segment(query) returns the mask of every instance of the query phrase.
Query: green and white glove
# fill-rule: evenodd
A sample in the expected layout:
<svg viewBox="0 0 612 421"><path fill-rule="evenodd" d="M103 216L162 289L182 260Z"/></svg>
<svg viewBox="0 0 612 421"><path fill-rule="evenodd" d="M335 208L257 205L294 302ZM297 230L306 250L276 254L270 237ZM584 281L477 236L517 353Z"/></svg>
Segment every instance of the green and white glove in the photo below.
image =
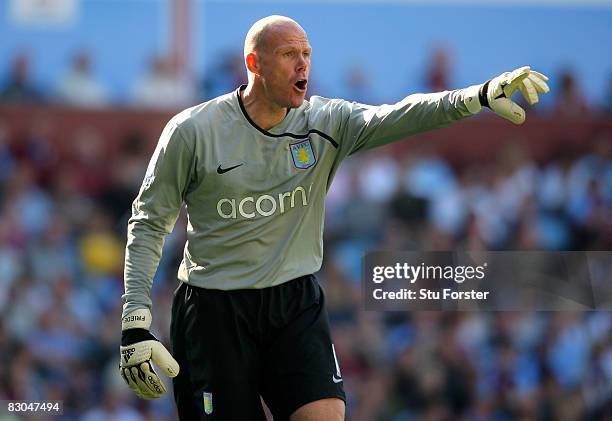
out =
<svg viewBox="0 0 612 421"><path fill-rule="evenodd" d="M525 110L509 98L518 90L519 90L529 105L533 105L539 102L539 94L546 94L550 89L546 83L548 77L525 66L510 72L506 72L482 85L479 94L479 98L481 105L489 108L499 115L511 121L516 124L522 124L525 120Z"/></svg>
<svg viewBox="0 0 612 421"><path fill-rule="evenodd" d="M138 397L149 400L160 397L166 390L165 386L153 368L152 362L169 377L175 377L179 372L179 365L166 348L149 331L152 319L150 309L139 309L125 316L122 320L122 336L120 350L121 357L120 364L120 373L127 384Z"/></svg>

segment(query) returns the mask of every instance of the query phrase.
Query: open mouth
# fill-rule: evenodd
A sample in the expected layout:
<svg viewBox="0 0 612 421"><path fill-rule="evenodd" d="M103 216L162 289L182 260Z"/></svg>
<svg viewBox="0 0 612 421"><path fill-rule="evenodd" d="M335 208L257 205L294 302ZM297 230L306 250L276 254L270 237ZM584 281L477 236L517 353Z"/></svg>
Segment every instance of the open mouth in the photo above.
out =
<svg viewBox="0 0 612 421"><path fill-rule="evenodd" d="M305 79L301 79L296 82L295 83L294 85L298 91L302 92L306 91L307 85L307 80Z"/></svg>

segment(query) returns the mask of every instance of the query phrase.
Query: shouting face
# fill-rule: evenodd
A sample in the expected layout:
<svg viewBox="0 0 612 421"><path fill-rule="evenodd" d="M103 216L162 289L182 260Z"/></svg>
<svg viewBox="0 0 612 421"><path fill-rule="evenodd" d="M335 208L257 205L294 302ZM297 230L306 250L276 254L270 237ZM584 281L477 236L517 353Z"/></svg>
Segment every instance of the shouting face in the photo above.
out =
<svg viewBox="0 0 612 421"><path fill-rule="evenodd" d="M258 79L268 100L274 105L280 108L298 108L304 100L308 85L310 66L311 47L306 34L300 26L291 21L283 21L270 26L261 34L261 38L255 48L254 53L247 56L247 64Z"/></svg>

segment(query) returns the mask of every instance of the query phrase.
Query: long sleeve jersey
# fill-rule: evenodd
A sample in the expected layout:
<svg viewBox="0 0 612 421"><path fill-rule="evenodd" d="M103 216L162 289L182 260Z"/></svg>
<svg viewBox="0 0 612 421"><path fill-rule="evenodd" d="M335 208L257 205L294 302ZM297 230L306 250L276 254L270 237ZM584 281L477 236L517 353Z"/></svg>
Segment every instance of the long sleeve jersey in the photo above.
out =
<svg viewBox="0 0 612 421"><path fill-rule="evenodd" d="M182 205L186 205L188 217L187 239L178 273L178 280L198 287L227 290L271 287L319 270L322 262L325 196L341 163L349 155L400 140L418 133L445 126L480 111L478 85L464 89L430 94L412 94L396 104L376 106L314 96L299 107L291 110L278 125L268 130L258 127L248 115L240 97L243 86L232 92L183 111L171 119L164 129L149 164L141 187L132 207L132 215L129 221L124 274L124 315L136 309L151 306L150 291L160 258L165 235L172 231Z"/></svg>

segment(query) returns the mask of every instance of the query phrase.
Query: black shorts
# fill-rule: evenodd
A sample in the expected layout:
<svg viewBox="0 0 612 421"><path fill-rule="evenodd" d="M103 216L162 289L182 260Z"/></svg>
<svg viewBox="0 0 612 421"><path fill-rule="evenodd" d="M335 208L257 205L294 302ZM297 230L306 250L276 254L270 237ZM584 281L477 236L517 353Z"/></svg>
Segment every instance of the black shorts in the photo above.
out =
<svg viewBox="0 0 612 421"><path fill-rule="evenodd" d="M290 414L306 403L325 398L345 399L342 379L331 339L323 292L314 275L308 275L274 287L259 289L225 291L198 288L183 284L176 290L172 310L171 337L174 356L180 365L180 373L174 380L174 394L180 420L265 420L260 395L270 409L276 421L288 420Z"/></svg>

